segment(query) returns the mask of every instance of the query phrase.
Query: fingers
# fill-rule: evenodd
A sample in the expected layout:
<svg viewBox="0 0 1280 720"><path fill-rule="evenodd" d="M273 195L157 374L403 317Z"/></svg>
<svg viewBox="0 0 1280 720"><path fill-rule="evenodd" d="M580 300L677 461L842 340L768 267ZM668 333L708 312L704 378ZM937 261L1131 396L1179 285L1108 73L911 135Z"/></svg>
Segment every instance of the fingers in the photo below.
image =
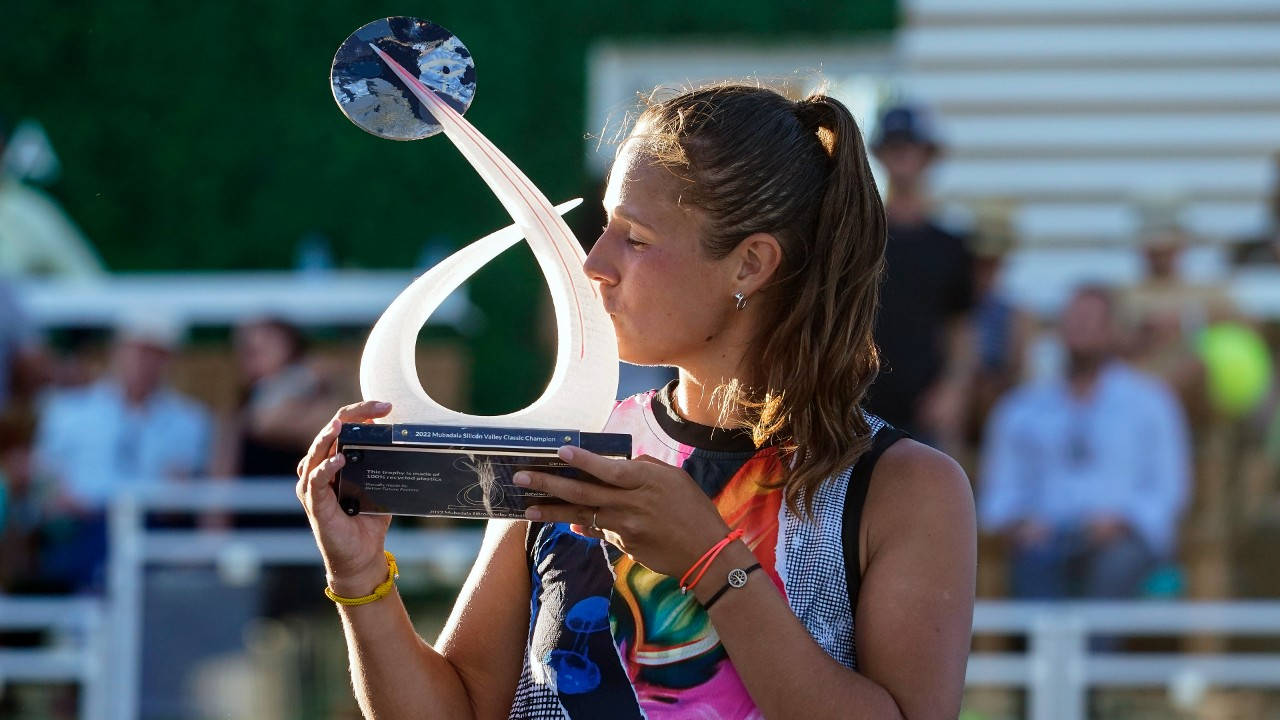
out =
<svg viewBox="0 0 1280 720"><path fill-rule="evenodd" d="M341 423L336 416L315 438L307 453L300 461L297 468L297 473L300 479L304 479L321 459L330 454L334 442L340 431Z"/></svg>
<svg viewBox="0 0 1280 720"><path fill-rule="evenodd" d="M332 483L337 473L345 464L345 455L338 454L324 460L304 479L299 481L300 498L310 513L314 513L316 509L326 503L336 503L336 499L333 494Z"/></svg>
<svg viewBox="0 0 1280 720"><path fill-rule="evenodd" d="M638 487L642 484L642 479L625 471L629 461L604 457L578 447L565 445L559 449L558 456L568 464L584 471L607 484L628 489Z"/></svg>
<svg viewBox="0 0 1280 720"><path fill-rule="evenodd" d="M385 416L389 413L392 407L390 403L377 401L366 401L343 406L334 417L343 423L361 422Z"/></svg>
<svg viewBox="0 0 1280 720"><path fill-rule="evenodd" d="M512 477L515 485L545 492L573 504L596 507L616 504L618 500L616 488L612 488L587 481L579 480L533 471L519 471Z"/></svg>
<svg viewBox="0 0 1280 720"><path fill-rule="evenodd" d="M298 464L296 471L301 480L325 457L331 455L334 442L338 436L342 423L355 422L362 422L387 415L392 407L390 403L374 401L367 401L344 406L337 411L333 419L314 440L306 455Z"/></svg>
<svg viewBox="0 0 1280 720"><path fill-rule="evenodd" d="M566 523L572 525L574 531L580 534L596 537L603 537L602 531L604 526L599 517L600 512L594 507L580 505L558 504L543 504L529 507L526 511L526 516L529 520L553 523ZM597 532L592 529L593 520L602 530Z"/></svg>

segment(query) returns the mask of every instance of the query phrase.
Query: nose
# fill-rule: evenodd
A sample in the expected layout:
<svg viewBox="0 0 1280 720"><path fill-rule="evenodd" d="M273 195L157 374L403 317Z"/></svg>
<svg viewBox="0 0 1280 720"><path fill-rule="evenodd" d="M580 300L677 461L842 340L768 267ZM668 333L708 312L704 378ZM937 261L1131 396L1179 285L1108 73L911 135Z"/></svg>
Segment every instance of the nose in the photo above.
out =
<svg viewBox="0 0 1280 720"><path fill-rule="evenodd" d="M591 281L604 285L616 285L619 279L617 269L610 252L611 236L607 227L594 244L588 254L583 266L584 271Z"/></svg>

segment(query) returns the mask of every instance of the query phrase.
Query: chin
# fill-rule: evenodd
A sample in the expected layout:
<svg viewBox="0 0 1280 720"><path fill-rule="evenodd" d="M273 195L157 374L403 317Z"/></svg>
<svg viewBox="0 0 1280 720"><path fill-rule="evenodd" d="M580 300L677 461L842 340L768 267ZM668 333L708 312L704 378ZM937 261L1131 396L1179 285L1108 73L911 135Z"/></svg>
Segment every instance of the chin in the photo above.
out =
<svg viewBox="0 0 1280 720"><path fill-rule="evenodd" d="M630 364L644 366L665 366L674 364L663 353L657 352L651 343L641 343L629 342L624 337L618 336L618 345L619 359Z"/></svg>

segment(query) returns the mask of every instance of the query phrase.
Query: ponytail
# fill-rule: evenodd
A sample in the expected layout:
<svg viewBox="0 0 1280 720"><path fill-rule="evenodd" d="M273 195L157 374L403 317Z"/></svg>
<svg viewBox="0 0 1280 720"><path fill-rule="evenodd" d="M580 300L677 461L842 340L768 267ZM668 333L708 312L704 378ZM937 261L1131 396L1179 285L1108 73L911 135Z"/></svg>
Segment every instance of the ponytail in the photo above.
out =
<svg viewBox="0 0 1280 720"><path fill-rule="evenodd" d="M826 478L853 464L870 445L870 427L859 406L879 370L879 357L873 337L887 231L883 205L872 176L861 132L847 107L831 97L817 93L795 104L798 122L822 148L829 161L829 170L821 196L808 266L788 279L797 300L760 344L766 367L777 368L768 385L787 388L772 415L787 419L789 444L801 451L785 484L784 496L795 511L800 504L810 513L815 490Z"/></svg>

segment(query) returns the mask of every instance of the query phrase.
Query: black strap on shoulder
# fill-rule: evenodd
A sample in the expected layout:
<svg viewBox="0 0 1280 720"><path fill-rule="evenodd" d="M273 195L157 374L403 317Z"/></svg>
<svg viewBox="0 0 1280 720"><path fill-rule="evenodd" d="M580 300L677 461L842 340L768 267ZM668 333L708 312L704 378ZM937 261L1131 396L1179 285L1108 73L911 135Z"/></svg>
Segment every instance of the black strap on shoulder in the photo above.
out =
<svg viewBox="0 0 1280 720"><path fill-rule="evenodd" d="M853 467L846 492L842 531L843 548L850 612L855 617L861 581L861 572L859 560L861 519L869 488L872 473L879 458L884 451L899 439L910 437L907 433L887 424L875 434L871 447L858 459Z"/></svg>
<svg viewBox="0 0 1280 720"><path fill-rule="evenodd" d="M534 557L535 543L544 523L540 522L527 522L525 542L525 556L528 573L530 578L533 578L534 568Z"/></svg>

